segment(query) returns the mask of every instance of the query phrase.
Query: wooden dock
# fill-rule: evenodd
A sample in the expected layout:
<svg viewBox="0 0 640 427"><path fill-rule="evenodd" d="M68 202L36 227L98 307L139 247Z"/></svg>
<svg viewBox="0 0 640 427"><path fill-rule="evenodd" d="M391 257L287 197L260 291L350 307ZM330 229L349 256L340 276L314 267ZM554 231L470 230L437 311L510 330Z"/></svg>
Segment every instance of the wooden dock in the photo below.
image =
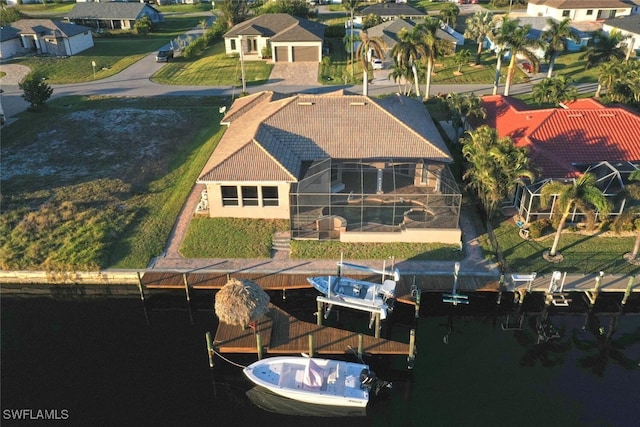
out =
<svg viewBox="0 0 640 427"><path fill-rule="evenodd" d="M188 272L162 271L146 271L141 278L141 286L145 289L192 289L215 290L221 289L227 282L230 277L241 279L251 279L266 291L289 290L311 288L307 280L308 274L262 273ZM401 277L396 287L397 301L405 303L413 303L411 292L412 287L427 292L440 292L451 291L453 284L453 275L409 275ZM499 288L499 282L498 278L479 276L459 276L457 287L459 291L471 292L476 291L492 291L497 292ZM355 275L348 276L374 282L380 281L380 275L375 274Z"/></svg>
<svg viewBox="0 0 640 427"><path fill-rule="evenodd" d="M360 337L362 335L362 349L364 354L394 355L409 355L410 349L409 344L378 338L353 332L325 326L319 326L315 324L302 321L288 314L279 308L270 303L269 313L256 323L255 328L247 328L243 330L240 326L233 326L220 322L214 340L214 348L221 353L258 353L256 334L260 334L260 338L262 349L265 353L278 354L291 354L310 353L310 334L312 338L314 354L346 354L358 350Z"/></svg>

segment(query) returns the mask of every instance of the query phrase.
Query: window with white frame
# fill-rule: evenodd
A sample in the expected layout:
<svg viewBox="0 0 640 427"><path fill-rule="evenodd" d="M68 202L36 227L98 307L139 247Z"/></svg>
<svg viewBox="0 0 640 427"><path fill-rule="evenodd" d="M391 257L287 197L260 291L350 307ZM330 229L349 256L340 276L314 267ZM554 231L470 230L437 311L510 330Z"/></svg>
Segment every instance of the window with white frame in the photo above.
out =
<svg viewBox="0 0 640 427"><path fill-rule="evenodd" d="M274 186L261 186L262 194L262 200L263 206L279 206L278 191L278 187Z"/></svg>
<svg viewBox="0 0 640 427"><path fill-rule="evenodd" d="M242 202L242 206L259 206L258 187L256 186L241 186Z"/></svg>
<svg viewBox="0 0 640 427"><path fill-rule="evenodd" d="M238 189L236 186L221 186L222 204L224 206L239 206Z"/></svg>

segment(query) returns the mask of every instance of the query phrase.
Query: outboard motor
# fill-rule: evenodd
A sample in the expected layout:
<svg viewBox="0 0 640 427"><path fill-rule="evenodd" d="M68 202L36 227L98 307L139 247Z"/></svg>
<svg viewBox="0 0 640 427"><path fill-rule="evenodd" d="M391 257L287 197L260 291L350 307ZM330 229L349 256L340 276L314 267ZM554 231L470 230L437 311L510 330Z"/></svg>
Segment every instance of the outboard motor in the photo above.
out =
<svg viewBox="0 0 640 427"><path fill-rule="evenodd" d="M367 369L362 369L361 373L360 374L360 380L363 387L370 388L376 383L377 379L376 375L374 372Z"/></svg>

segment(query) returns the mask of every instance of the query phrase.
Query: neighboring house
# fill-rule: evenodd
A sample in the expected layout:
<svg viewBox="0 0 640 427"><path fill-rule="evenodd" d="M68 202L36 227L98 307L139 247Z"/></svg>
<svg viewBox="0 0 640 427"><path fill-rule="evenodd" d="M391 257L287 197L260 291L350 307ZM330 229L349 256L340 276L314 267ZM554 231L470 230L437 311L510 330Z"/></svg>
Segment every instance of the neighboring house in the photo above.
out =
<svg viewBox="0 0 640 427"><path fill-rule="evenodd" d="M626 43L630 52L632 53L634 49L640 53L640 15L633 15L606 20L603 25L603 31L610 33L615 30L628 37L623 43Z"/></svg>
<svg viewBox="0 0 640 427"><path fill-rule="evenodd" d="M18 55L29 54L45 54L55 56L71 56L95 46L93 40L90 28L65 22L46 19L23 19L2 27L0 34L0 58L5 59Z"/></svg>
<svg viewBox="0 0 640 427"><path fill-rule="evenodd" d="M624 202L616 198L627 182L630 172L640 168L640 145L637 140L640 133L640 116L622 107L607 107L592 99L581 99L562 108L531 110L525 103L514 98L497 95L481 98L487 113L486 125L497 129L499 137L510 137L516 146L529 148L531 167L539 174L536 182L520 186L513 198L513 205L527 222L543 217L549 217L549 210L540 209L539 190L549 179L569 182L587 171L594 173L599 180L599 187L613 203L612 215L618 215L624 208ZM575 212L572 221L581 216L579 212Z"/></svg>
<svg viewBox="0 0 640 427"><path fill-rule="evenodd" d="M448 167L453 159L429 114L420 101L399 95L377 99L339 92L322 95L287 95L270 92L262 92L237 99L221 121L228 128L204 168L197 182L206 186L199 213L214 217L290 219L292 239L332 239L355 242L438 242L458 244L462 238L458 225L461 203L461 194Z"/></svg>
<svg viewBox="0 0 640 427"><path fill-rule="evenodd" d="M90 26L98 30L127 29L133 29L137 20L145 16L149 17L152 23L156 24L163 21L163 16L161 12L148 4L144 3L138 3L116 2L111 1L98 3L77 3L69 12L65 19L74 23Z"/></svg>
<svg viewBox="0 0 640 427"><path fill-rule="evenodd" d="M637 10L637 4L623 0L529 0L527 8L527 15L532 16L550 17L560 20L565 18L569 18L573 21L592 21L603 20L620 16L630 15L633 10Z"/></svg>
<svg viewBox="0 0 640 427"><path fill-rule="evenodd" d="M240 54L240 47L245 58L263 58L263 49L267 48L274 62L302 62L309 61L320 62L322 58L322 47L326 26L309 20L282 13L264 14L235 25L224 36L226 54Z"/></svg>
<svg viewBox="0 0 640 427"><path fill-rule="evenodd" d="M398 34L403 29L407 29L409 31L423 20L394 19L384 22L371 28L367 29L367 34L371 37L378 37L385 43L386 47L387 53L398 43L399 39ZM444 29L438 29L436 33L437 38L451 43L454 51L459 43L457 37L450 34Z"/></svg>
<svg viewBox="0 0 640 427"><path fill-rule="evenodd" d="M367 16L371 14L378 16L384 20L390 20L402 18L407 19L411 19L413 20L426 17L427 14L405 3L378 3L364 8L358 12L358 16Z"/></svg>

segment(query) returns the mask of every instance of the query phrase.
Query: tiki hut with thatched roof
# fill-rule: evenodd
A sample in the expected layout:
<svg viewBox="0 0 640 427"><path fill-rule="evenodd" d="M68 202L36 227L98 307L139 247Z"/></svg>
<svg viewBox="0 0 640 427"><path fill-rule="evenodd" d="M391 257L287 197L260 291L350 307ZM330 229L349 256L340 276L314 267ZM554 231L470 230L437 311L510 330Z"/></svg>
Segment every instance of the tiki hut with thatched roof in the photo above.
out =
<svg viewBox="0 0 640 427"><path fill-rule="evenodd" d="M216 314L221 321L228 324L242 326L243 328L247 326L269 312L269 297L260 286L251 280L231 278L216 294L214 308Z"/></svg>

